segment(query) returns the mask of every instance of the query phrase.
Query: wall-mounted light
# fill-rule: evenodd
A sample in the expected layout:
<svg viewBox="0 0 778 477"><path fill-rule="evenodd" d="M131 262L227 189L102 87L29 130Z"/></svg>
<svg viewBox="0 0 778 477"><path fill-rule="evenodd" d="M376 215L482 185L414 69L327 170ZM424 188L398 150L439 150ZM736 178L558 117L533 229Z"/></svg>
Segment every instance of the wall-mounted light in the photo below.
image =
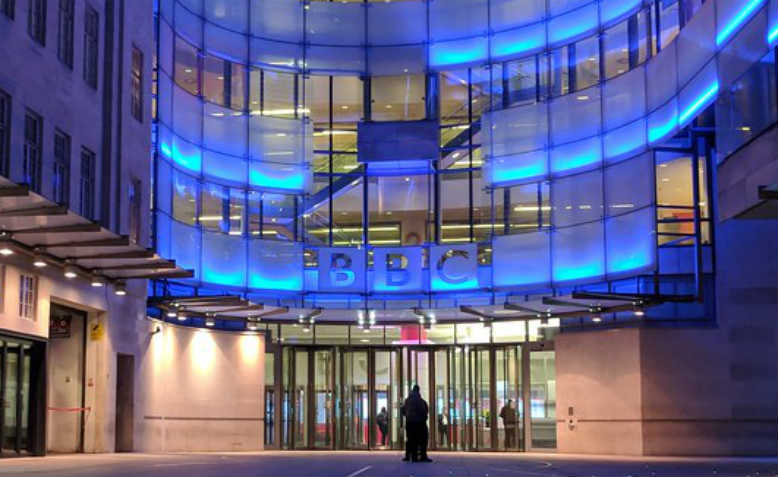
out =
<svg viewBox="0 0 778 477"><path fill-rule="evenodd" d="M117 281L114 286L114 291L115 295L119 296L123 296L127 295L126 282L122 281Z"/></svg>
<svg viewBox="0 0 778 477"><path fill-rule="evenodd" d="M63 269L63 274L66 278L71 279L75 278L78 275L74 266L69 264L66 264Z"/></svg>
<svg viewBox="0 0 778 477"><path fill-rule="evenodd" d="M8 256L14 254L14 250L11 247L11 242L12 236L10 232L4 231L0 231L0 255L4 256Z"/></svg>
<svg viewBox="0 0 778 477"><path fill-rule="evenodd" d="M40 253L36 252L33 257L33 265L37 268L43 268L47 266L47 262L45 261L43 257Z"/></svg>

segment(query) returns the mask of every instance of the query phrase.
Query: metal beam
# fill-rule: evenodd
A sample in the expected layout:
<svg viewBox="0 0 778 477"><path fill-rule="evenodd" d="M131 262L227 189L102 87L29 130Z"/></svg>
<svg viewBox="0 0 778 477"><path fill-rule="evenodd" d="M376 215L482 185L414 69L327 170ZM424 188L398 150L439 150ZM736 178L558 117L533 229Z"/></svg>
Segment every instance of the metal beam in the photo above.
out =
<svg viewBox="0 0 778 477"><path fill-rule="evenodd" d="M65 248L94 247L114 247L129 246L129 238L125 236L121 237L104 239L90 240L79 242L66 242L50 244L43 244L35 245L32 247L47 248Z"/></svg>
<svg viewBox="0 0 778 477"><path fill-rule="evenodd" d="M145 279L168 278L191 278L195 275L193 270L183 270L178 271L173 271L157 273L151 273L138 275L113 277L111 278L136 279Z"/></svg>
<svg viewBox="0 0 778 477"><path fill-rule="evenodd" d="M93 223L82 223L76 224L58 226L44 227L31 228L16 230L10 230L10 232L17 235L22 234L45 234L52 233L50 234L63 233L79 233L98 232L102 230L102 228L99 224Z"/></svg>
<svg viewBox="0 0 778 477"><path fill-rule="evenodd" d="M18 197L27 196L29 193L29 186L23 184L21 185L16 185L6 186L0 187L0 197Z"/></svg>
<svg viewBox="0 0 778 477"><path fill-rule="evenodd" d="M505 302L503 307L508 310L520 311L522 312L535 314L538 317L542 317L546 312L539 310L534 309L513 303Z"/></svg>
<svg viewBox="0 0 778 477"><path fill-rule="evenodd" d="M35 207L18 209L2 210L0 212L0 217L25 217L45 216L66 215L68 211L67 207L56 205L43 205Z"/></svg>
<svg viewBox="0 0 778 477"><path fill-rule="evenodd" d="M98 260L121 259L138 259L151 258L157 255L152 250L144 249L142 250L133 251L110 253L77 256L67 257L72 260Z"/></svg>
<svg viewBox="0 0 778 477"><path fill-rule="evenodd" d="M92 267L97 270L104 270L108 271L113 270L119 271L126 270L146 270L169 269L175 269L177 264L173 261L163 261L159 262L155 261L156 262L150 262L133 264L113 265Z"/></svg>

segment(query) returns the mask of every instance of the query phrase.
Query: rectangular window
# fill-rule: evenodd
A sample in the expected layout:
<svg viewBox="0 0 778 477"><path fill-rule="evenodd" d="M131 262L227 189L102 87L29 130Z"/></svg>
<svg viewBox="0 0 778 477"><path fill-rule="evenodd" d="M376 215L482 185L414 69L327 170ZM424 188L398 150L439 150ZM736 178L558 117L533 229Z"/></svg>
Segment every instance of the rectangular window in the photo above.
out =
<svg viewBox="0 0 778 477"><path fill-rule="evenodd" d="M19 299L19 317L27 319L34 320L35 318L37 283L36 277L22 274L20 276Z"/></svg>
<svg viewBox="0 0 778 477"><path fill-rule="evenodd" d="M11 100L10 96L1 90L0 91L0 175L8 176L8 171L10 151Z"/></svg>
<svg viewBox="0 0 778 477"><path fill-rule="evenodd" d="M84 66L83 70L84 78L88 85L96 89L98 84L98 65L99 17L97 11L88 5L85 10L84 39Z"/></svg>
<svg viewBox="0 0 778 477"><path fill-rule="evenodd" d="M81 152L81 156L80 198L79 202L81 215L87 219L94 220L95 190L95 177L96 157L95 153L86 148L82 148Z"/></svg>
<svg viewBox="0 0 778 477"><path fill-rule="evenodd" d="M52 181L52 197L54 201L60 204L67 205L69 201L69 177L71 153L71 137L57 129L54 139L54 155Z"/></svg>
<svg viewBox="0 0 778 477"><path fill-rule="evenodd" d="M40 192L41 165L42 163L42 118L37 114L28 110L25 119L25 139L23 151L23 174L24 182L29 185L32 190L36 192Z"/></svg>
<svg viewBox="0 0 778 477"><path fill-rule="evenodd" d="M31 38L42 46L45 46L46 32L46 0L29 0L28 21L28 33Z"/></svg>
<svg viewBox="0 0 778 477"><path fill-rule="evenodd" d="M131 105L131 113L134 118L140 122L143 122L143 54L137 47L133 46L132 52Z"/></svg>
<svg viewBox="0 0 778 477"><path fill-rule="evenodd" d="M141 214L141 180L134 178L130 181L128 195L128 200L130 209L129 220L129 238L132 243L140 243L141 233L140 234Z"/></svg>
<svg viewBox="0 0 778 477"><path fill-rule="evenodd" d="M0 12L7 17L12 20L14 19L15 15L15 0L0 0Z"/></svg>
<svg viewBox="0 0 778 477"><path fill-rule="evenodd" d="M62 63L72 70L73 66L74 30L74 0L60 0L59 7L59 20L58 43L58 57Z"/></svg>

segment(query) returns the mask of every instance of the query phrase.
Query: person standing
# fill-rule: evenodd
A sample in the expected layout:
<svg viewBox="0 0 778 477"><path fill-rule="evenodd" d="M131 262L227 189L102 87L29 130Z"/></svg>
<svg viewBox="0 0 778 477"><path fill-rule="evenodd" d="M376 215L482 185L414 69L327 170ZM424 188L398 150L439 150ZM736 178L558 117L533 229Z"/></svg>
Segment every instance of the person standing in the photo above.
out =
<svg viewBox="0 0 778 477"><path fill-rule="evenodd" d="M450 443L448 432L449 427L448 420L448 411L449 410L445 409L440 413L438 415L437 421L440 438L440 445L443 446L444 442Z"/></svg>
<svg viewBox="0 0 778 477"><path fill-rule="evenodd" d="M512 405L513 401L510 398L500 411L499 416L503 421L503 426L505 431L504 444L506 449L510 449L514 447L514 437L516 422L516 411Z"/></svg>
<svg viewBox="0 0 778 477"><path fill-rule="evenodd" d="M381 435L380 438L380 445L385 447L387 439L389 420L387 411L385 407L382 407L381 410L376 417L376 423Z"/></svg>
<svg viewBox="0 0 778 477"><path fill-rule="evenodd" d="M431 462L427 454L428 432L427 422L428 416L428 403L420 396L420 389L418 385L414 385L410 394L403 404L402 410L406 423L406 436L407 434L405 461L422 462Z"/></svg>

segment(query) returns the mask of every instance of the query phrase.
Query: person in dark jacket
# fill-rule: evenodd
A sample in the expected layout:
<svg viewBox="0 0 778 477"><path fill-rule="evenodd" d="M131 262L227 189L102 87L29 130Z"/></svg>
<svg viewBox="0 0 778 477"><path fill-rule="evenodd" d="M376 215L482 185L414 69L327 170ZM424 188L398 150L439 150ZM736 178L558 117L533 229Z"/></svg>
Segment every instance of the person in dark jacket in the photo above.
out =
<svg viewBox="0 0 778 477"><path fill-rule="evenodd" d="M389 419L387 411L385 407L382 407L380 412L376 417L376 423L378 427L381 434L380 445L385 446L387 442L388 433Z"/></svg>
<svg viewBox="0 0 778 477"><path fill-rule="evenodd" d="M413 389L403 405L402 412L405 417L406 425L406 452L404 461L409 461L432 462L427 455L428 431L426 420L428 419L428 403L420 396L420 389L418 385L414 385Z"/></svg>

